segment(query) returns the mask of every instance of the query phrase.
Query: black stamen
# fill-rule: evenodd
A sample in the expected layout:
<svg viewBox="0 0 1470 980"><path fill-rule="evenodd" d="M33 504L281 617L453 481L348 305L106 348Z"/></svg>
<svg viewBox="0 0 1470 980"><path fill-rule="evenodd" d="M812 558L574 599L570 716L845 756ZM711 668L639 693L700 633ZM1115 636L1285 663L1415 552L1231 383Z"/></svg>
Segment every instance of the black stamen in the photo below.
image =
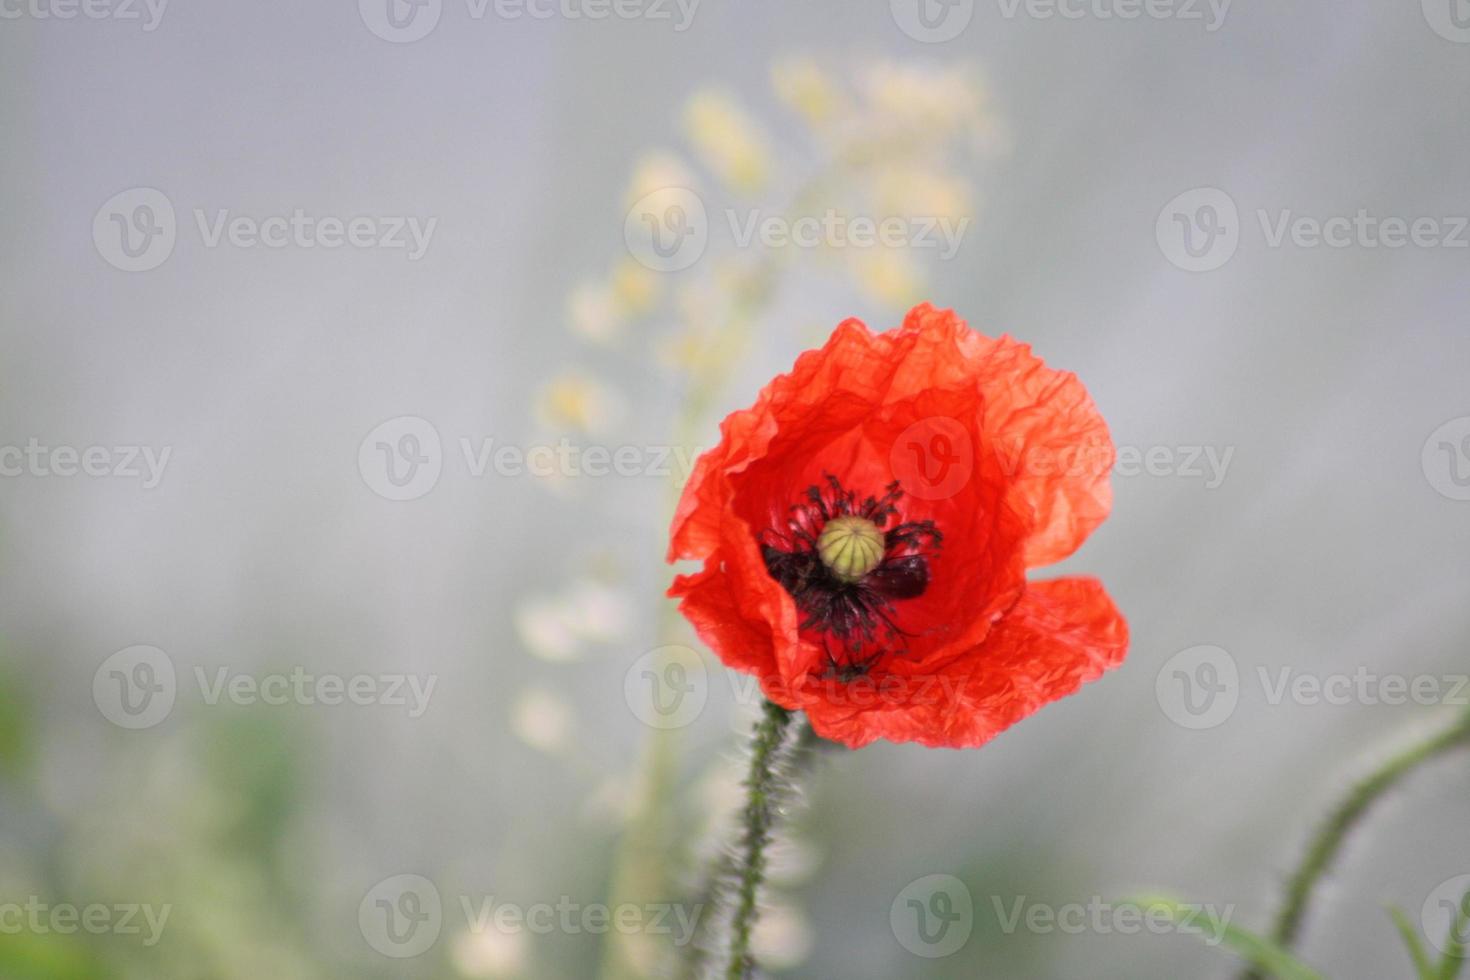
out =
<svg viewBox="0 0 1470 980"><path fill-rule="evenodd" d="M771 576L793 597L802 616L799 628L821 632L828 662L827 676L846 681L867 674L894 642L906 634L894 623L895 602L919 597L927 590L930 572L925 546L933 553L941 546L941 535L933 521L901 522L884 531L884 556L878 565L856 582L842 581L827 568L817 551L817 541L825 524L838 517L857 516L872 522L879 530L898 517L903 491L896 480L885 487L882 497L870 495L860 501L857 494L844 488L836 477L827 473L824 484L807 487L802 502L790 507L784 528L770 528L761 537L761 554ZM840 662L826 645L829 638L836 640L846 654ZM874 653L858 656L866 649L875 647Z"/></svg>

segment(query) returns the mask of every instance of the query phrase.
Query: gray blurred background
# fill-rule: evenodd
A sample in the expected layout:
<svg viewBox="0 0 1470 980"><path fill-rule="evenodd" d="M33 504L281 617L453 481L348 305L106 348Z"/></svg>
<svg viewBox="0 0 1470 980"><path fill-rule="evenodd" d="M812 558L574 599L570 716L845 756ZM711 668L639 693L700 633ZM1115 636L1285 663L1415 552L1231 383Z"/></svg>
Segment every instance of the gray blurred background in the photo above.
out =
<svg viewBox="0 0 1470 980"><path fill-rule="evenodd" d="M717 421L848 315L893 327L911 298L953 307L982 332L1010 332L1085 381L1134 466L1116 474L1114 515L1064 569L1102 577L1133 627L1125 667L973 752L880 744L820 765L794 823L760 944L773 972L788 977L1226 977L1239 964L1191 935L1004 927L1011 908L1114 902L1151 890L1230 909L1234 924L1264 930L1309 830L1354 774L1464 710L1470 535L1469 121L1470 12L1448 0L1157 7L1126 20L1127 0L1050 7L986 0L970 4L634 2L599 20L574 0L543 18L509 6L332 4L177 2L161 11L7 0L0 23L0 447L0 686L0 903L172 907L156 944L118 927L71 935L36 925L0 931L4 977L572 977L661 975L647 946L577 929L478 929L461 905L675 901L738 803L739 744L755 709L707 658L702 707L661 733L638 696L640 658L661 645L696 646L661 600L672 480L657 473L540 476L472 462L483 446L636 446L639 462L711 444ZM1470 869L1470 780L1462 754L1420 772L1356 834L1308 920L1301 956L1332 978L1412 975L1384 905L1400 904L1433 941L1432 894ZM780 215L812 185L846 215L969 218L958 250L773 249L735 241L724 213ZM890 916L912 881L953 874L973 897L972 936L949 956L921 955ZM689 186L707 208L708 246L683 270L650 271L637 235L641 192ZM367 218L365 247L209 243L222 211L258 222L299 209L314 220ZM293 675L377 684L360 705L209 695L218 678ZM406 915L399 875L421 875L442 902L436 939L409 958L374 923L379 898ZM1181 708L1174 683L1226 665L1225 706L1204 719ZM893 135L892 171L843 170L852 133ZM1272 691L1286 677L1369 677L1340 703ZM128 714L118 678L158 682L170 670L172 704ZM1364 213L1334 246L1279 224ZM1442 680L1437 696L1386 704L1376 680ZM380 244L399 217L431 229L421 255ZM434 685L418 712L387 692L393 675ZM1378 236L1423 217L1418 240L1389 248ZM420 457L430 488L386 479Z"/></svg>

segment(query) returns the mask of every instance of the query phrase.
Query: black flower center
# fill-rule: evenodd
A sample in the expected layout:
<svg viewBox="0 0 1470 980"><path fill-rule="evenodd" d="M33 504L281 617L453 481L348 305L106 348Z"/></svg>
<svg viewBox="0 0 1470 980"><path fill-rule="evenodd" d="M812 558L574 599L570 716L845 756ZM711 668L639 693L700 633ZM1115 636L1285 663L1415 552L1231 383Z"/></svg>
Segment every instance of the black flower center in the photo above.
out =
<svg viewBox="0 0 1470 980"><path fill-rule="evenodd" d="M829 474L824 485L809 486L800 502L790 507L784 526L766 530L759 541L768 572L793 598L802 617L800 629L819 631L845 648L840 660L828 650L831 671L845 677L860 675L903 632L895 623L896 603L923 595L930 581L929 555L938 551L942 537L933 521L903 522L898 505L904 495L897 480L886 487L884 495L861 498Z"/></svg>

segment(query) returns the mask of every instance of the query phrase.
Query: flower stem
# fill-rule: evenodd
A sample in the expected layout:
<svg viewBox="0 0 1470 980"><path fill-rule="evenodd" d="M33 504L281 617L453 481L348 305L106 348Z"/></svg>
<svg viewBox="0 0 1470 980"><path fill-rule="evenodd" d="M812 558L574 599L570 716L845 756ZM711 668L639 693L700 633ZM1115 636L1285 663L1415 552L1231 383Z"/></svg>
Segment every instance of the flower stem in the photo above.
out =
<svg viewBox="0 0 1470 980"><path fill-rule="evenodd" d="M686 904L692 908L716 910L698 917L693 937L686 945L673 980L697 980L708 975L705 971L709 958L722 952L726 944L718 930L724 925L728 925L722 912L728 894L738 890L738 880L734 873L735 849L734 845L720 848L708 862ZM783 792L791 792L801 779L815 768L821 755L842 748L836 743L825 741L815 734L808 719L803 719L791 741L787 762L781 766L779 774Z"/></svg>
<svg viewBox="0 0 1470 980"><path fill-rule="evenodd" d="M779 771L793 717L791 712L774 702L765 701L762 718L754 728L752 760L746 784L748 794L742 822L742 831L734 867L736 904L731 925L728 966L725 980L743 980L754 975L755 962L750 950L751 935L756 921L759 890L765 876L766 850L779 810L781 788Z"/></svg>
<svg viewBox="0 0 1470 980"><path fill-rule="evenodd" d="M1330 868L1347 836L1361 821L1375 803L1419 767L1444 753L1463 746L1470 746L1470 712L1467 712L1452 726L1396 755L1351 788L1347 795L1335 806L1312 839L1302 861L1289 880L1283 905L1271 936L1282 948L1289 949L1297 937L1316 886ZM1242 980L1264 980L1264 975L1254 969L1241 974Z"/></svg>

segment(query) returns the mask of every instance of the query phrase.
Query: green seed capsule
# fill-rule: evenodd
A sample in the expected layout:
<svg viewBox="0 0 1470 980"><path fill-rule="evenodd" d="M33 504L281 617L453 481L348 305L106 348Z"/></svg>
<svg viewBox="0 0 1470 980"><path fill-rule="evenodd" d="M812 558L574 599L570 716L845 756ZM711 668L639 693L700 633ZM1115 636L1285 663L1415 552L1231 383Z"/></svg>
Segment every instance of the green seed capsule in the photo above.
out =
<svg viewBox="0 0 1470 980"><path fill-rule="evenodd" d="M851 583L857 582L874 569L882 562L885 550L885 535L872 521L856 516L843 516L828 522L818 537L817 550L822 561L835 577L844 582Z"/></svg>

